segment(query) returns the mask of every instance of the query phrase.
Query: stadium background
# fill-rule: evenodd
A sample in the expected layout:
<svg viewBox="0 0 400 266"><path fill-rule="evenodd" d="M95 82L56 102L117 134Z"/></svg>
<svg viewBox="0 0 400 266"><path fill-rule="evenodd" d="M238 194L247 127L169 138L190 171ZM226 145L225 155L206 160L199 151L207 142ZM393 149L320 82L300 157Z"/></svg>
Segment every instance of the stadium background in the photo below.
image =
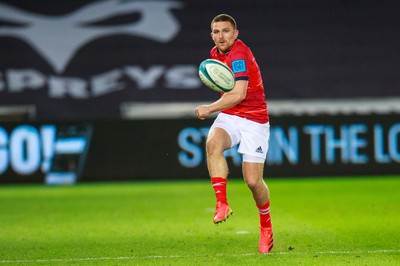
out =
<svg viewBox="0 0 400 266"><path fill-rule="evenodd" d="M336 175L376 175L399 174L400 148L399 38L398 30L400 5L394 1L288 1L202 1L32 1L2 1L0 8L0 182L37 182L58 183L101 180L174 179L181 178L189 179L208 178L204 158L204 142L211 120L199 121L193 117L193 109L200 103L214 100L219 96L202 85L197 75L197 65L207 57L212 44L209 35L209 23L213 16L222 12L231 14L237 19L241 38L252 48L262 69L271 116L271 147L268 157L266 174L271 177L283 177ZM240 176L240 156L234 150L227 152L232 176Z"/></svg>

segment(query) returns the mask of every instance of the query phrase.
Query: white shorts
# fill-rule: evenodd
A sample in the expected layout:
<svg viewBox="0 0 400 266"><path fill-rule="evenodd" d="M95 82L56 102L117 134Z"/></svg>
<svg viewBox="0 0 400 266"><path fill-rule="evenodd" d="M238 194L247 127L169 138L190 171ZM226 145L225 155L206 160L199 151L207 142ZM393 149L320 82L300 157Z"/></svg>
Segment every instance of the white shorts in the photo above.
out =
<svg viewBox="0 0 400 266"><path fill-rule="evenodd" d="M262 124L243 118L237 116L220 113L215 120L211 127L209 132L211 132L213 128L222 128L227 132L231 139L231 148L239 144L238 152L243 155L243 161L248 162L263 163L265 162L269 146L269 138L270 132L269 127L269 123Z"/></svg>

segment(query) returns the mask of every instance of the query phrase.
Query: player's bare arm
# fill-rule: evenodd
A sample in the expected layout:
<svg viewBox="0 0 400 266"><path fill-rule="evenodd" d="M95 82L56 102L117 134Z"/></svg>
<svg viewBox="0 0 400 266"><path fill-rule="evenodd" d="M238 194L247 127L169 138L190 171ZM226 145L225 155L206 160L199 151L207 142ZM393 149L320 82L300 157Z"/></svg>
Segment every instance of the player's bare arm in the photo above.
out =
<svg viewBox="0 0 400 266"><path fill-rule="evenodd" d="M203 120L214 112L218 112L229 108L236 105L245 99L247 91L248 81L246 80L237 80L235 86L230 92L224 93L220 99L208 105L201 105L196 108L195 111L196 114L199 119Z"/></svg>

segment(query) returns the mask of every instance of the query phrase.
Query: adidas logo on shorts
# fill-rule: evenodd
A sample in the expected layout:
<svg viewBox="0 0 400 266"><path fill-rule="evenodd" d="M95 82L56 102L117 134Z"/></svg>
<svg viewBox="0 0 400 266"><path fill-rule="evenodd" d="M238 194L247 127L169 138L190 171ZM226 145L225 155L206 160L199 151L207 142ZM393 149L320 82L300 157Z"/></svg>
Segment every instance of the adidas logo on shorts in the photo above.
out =
<svg viewBox="0 0 400 266"><path fill-rule="evenodd" d="M260 153L262 154L263 152L262 148L260 145L255 151L255 152Z"/></svg>

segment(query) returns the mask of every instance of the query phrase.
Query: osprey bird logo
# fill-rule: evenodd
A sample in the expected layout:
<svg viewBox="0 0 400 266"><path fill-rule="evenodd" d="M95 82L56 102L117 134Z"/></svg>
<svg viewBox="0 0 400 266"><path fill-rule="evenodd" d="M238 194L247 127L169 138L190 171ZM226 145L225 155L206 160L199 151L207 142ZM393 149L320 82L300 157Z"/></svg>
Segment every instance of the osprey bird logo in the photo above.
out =
<svg viewBox="0 0 400 266"><path fill-rule="evenodd" d="M0 4L0 20L7 22L11 25L0 26L0 36L11 36L19 38L30 44L53 68L58 73L63 71L78 49L85 44L93 40L102 36L120 34L125 34L143 37L162 43L170 41L179 32L180 26L171 12L171 8L182 8L182 3L175 1L163 1L141 0L137 1L105 0L104 1L96 2L89 4L67 15L51 16L32 13L1 3ZM111 25L103 26L94 24L97 22L102 21L118 16L127 15L138 11L141 20L121 25Z"/></svg>

